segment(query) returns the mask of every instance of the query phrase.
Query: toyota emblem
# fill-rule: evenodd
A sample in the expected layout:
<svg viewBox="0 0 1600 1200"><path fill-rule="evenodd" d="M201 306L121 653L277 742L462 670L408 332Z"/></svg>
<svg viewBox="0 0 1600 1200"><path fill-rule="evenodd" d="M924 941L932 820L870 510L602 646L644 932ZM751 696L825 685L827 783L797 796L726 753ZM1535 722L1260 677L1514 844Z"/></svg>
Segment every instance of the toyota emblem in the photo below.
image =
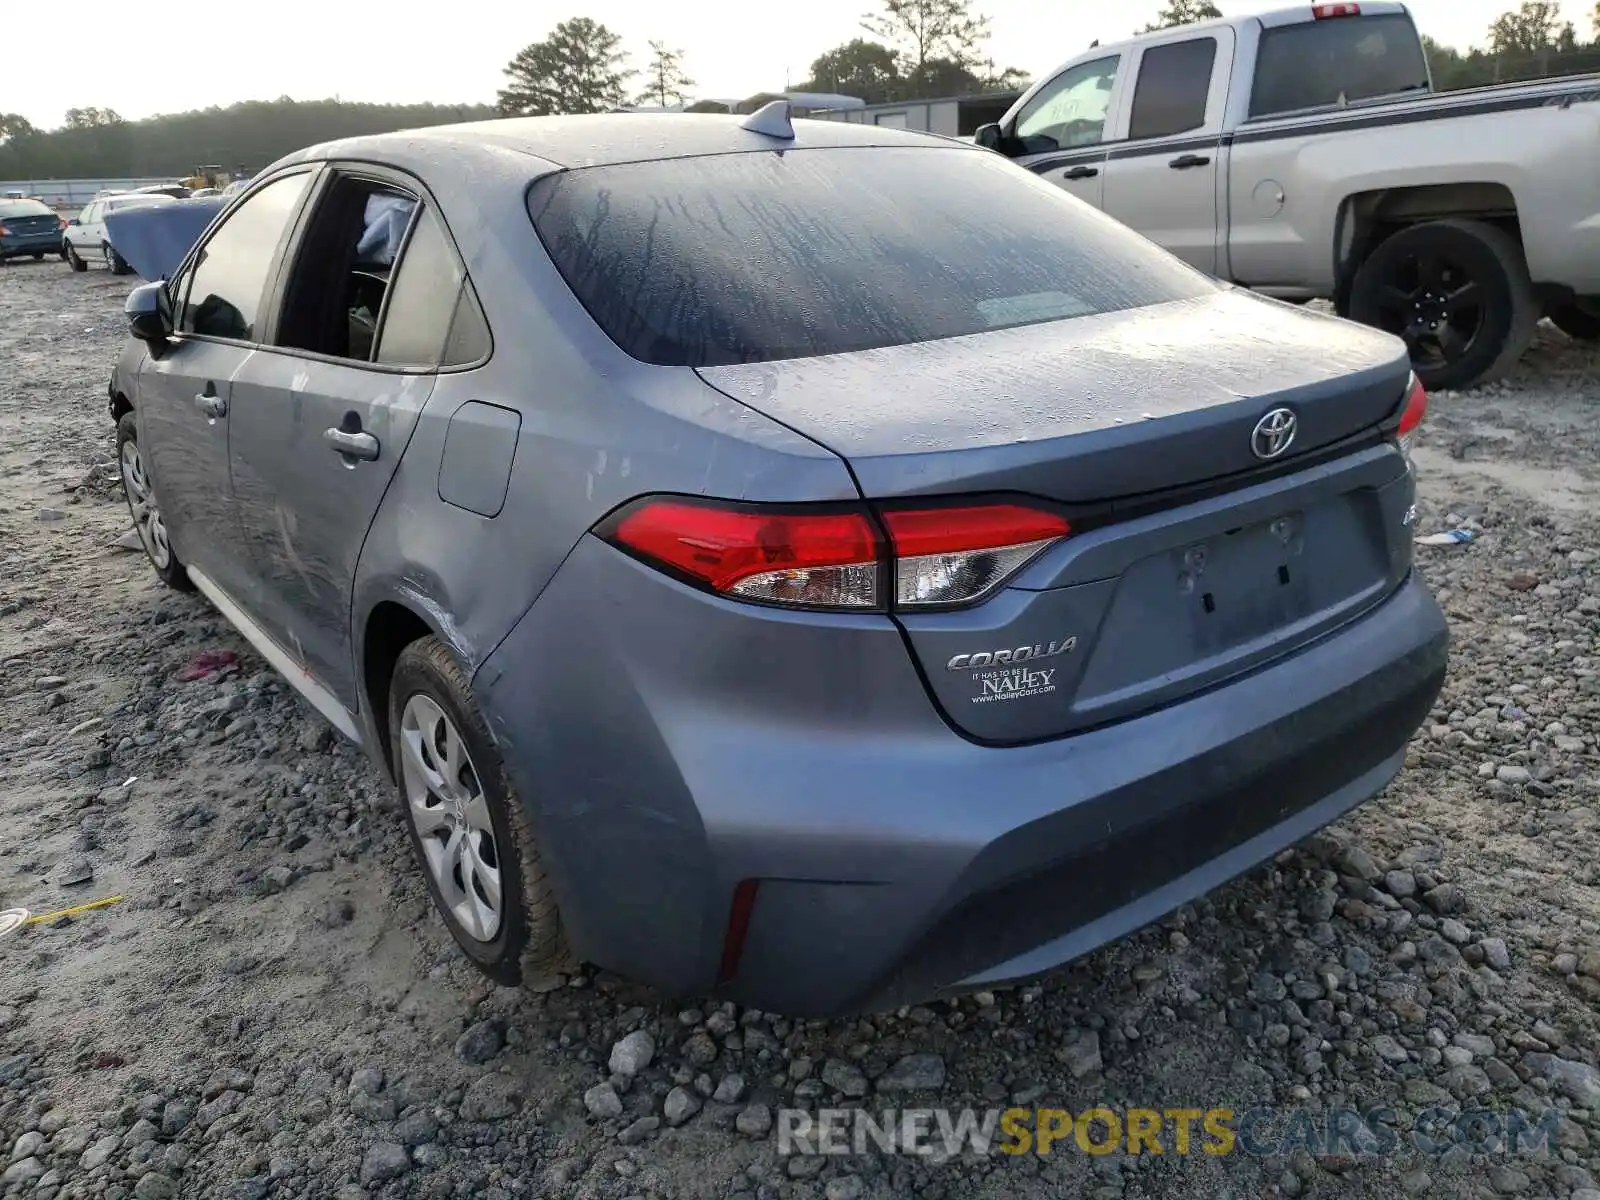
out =
<svg viewBox="0 0 1600 1200"><path fill-rule="evenodd" d="M1251 448L1256 457L1265 460L1273 459L1283 454L1293 442L1297 431L1298 421L1296 415L1289 409L1280 407L1267 412L1256 424L1251 436Z"/></svg>

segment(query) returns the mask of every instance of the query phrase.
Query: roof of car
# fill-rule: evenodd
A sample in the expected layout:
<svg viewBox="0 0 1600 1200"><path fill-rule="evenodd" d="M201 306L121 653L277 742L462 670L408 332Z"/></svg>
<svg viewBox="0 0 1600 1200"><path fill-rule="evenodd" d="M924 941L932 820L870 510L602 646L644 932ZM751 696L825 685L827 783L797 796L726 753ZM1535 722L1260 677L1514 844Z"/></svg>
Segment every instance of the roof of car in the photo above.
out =
<svg viewBox="0 0 1600 1200"><path fill-rule="evenodd" d="M353 138L312 147L290 157L299 160L373 156L381 159L386 151L404 148L412 154L425 145L493 146L534 156L556 166L574 167L774 149L837 147L927 146L941 142L920 132L840 121L795 119L792 123L794 139L778 139L742 128L743 117L718 114L618 113L585 115L511 118L431 127Z"/></svg>

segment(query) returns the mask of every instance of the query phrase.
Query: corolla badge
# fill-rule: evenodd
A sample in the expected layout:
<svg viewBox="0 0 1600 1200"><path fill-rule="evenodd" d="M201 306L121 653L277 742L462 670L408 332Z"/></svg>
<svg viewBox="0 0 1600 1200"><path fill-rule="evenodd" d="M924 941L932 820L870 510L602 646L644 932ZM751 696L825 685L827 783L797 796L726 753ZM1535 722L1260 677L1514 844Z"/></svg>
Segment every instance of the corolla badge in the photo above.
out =
<svg viewBox="0 0 1600 1200"><path fill-rule="evenodd" d="M1073 635L1053 642L965 654L957 654L948 661L947 670L971 670L992 667L1013 665L1058 656L1072 652L1076 648L1078 639Z"/></svg>
<svg viewBox="0 0 1600 1200"><path fill-rule="evenodd" d="M1270 410L1256 424L1251 436L1251 448L1256 457L1265 460L1275 459L1289 449L1297 433L1298 419L1292 410L1280 407Z"/></svg>

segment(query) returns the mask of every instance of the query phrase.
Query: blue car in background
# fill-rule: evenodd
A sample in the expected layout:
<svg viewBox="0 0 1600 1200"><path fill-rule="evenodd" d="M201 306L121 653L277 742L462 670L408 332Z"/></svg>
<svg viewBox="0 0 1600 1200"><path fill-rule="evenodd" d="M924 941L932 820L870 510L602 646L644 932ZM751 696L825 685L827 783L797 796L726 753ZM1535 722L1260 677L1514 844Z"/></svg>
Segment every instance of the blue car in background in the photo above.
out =
<svg viewBox="0 0 1600 1200"><path fill-rule="evenodd" d="M0 199L0 261L16 257L30 256L40 261L48 254L62 255L62 233L66 223L44 202L33 199Z"/></svg>

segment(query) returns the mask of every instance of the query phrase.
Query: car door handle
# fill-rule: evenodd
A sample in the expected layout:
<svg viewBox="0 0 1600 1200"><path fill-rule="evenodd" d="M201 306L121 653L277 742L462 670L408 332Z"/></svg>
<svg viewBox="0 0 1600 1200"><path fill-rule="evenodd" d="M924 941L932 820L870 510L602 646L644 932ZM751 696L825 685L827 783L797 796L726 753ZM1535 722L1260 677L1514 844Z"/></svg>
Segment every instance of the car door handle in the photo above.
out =
<svg viewBox="0 0 1600 1200"><path fill-rule="evenodd" d="M1211 161L1210 157L1191 154L1184 154L1170 161L1168 165L1172 168L1181 170L1201 166L1209 165Z"/></svg>
<svg viewBox="0 0 1600 1200"><path fill-rule="evenodd" d="M347 430L335 427L325 430L323 437L325 442L329 447L345 457L368 461L377 460L380 452L380 444L377 438L369 433Z"/></svg>
<svg viewBox="0 0 1600 1200"><path fill-rule="evenodd" d="M227 402L222 398L213 394L201 393L194 397L196 404L208 418L219 418L225 416L227 412Z"/></svg>
<svg viewBox="0 0 1600 1200"><path fill-rule="evenodd" d="M1098 176L1099 168L1080 165L1072 168L1064 173L1063 180L1075 180L1091 178Z"/></svg>

